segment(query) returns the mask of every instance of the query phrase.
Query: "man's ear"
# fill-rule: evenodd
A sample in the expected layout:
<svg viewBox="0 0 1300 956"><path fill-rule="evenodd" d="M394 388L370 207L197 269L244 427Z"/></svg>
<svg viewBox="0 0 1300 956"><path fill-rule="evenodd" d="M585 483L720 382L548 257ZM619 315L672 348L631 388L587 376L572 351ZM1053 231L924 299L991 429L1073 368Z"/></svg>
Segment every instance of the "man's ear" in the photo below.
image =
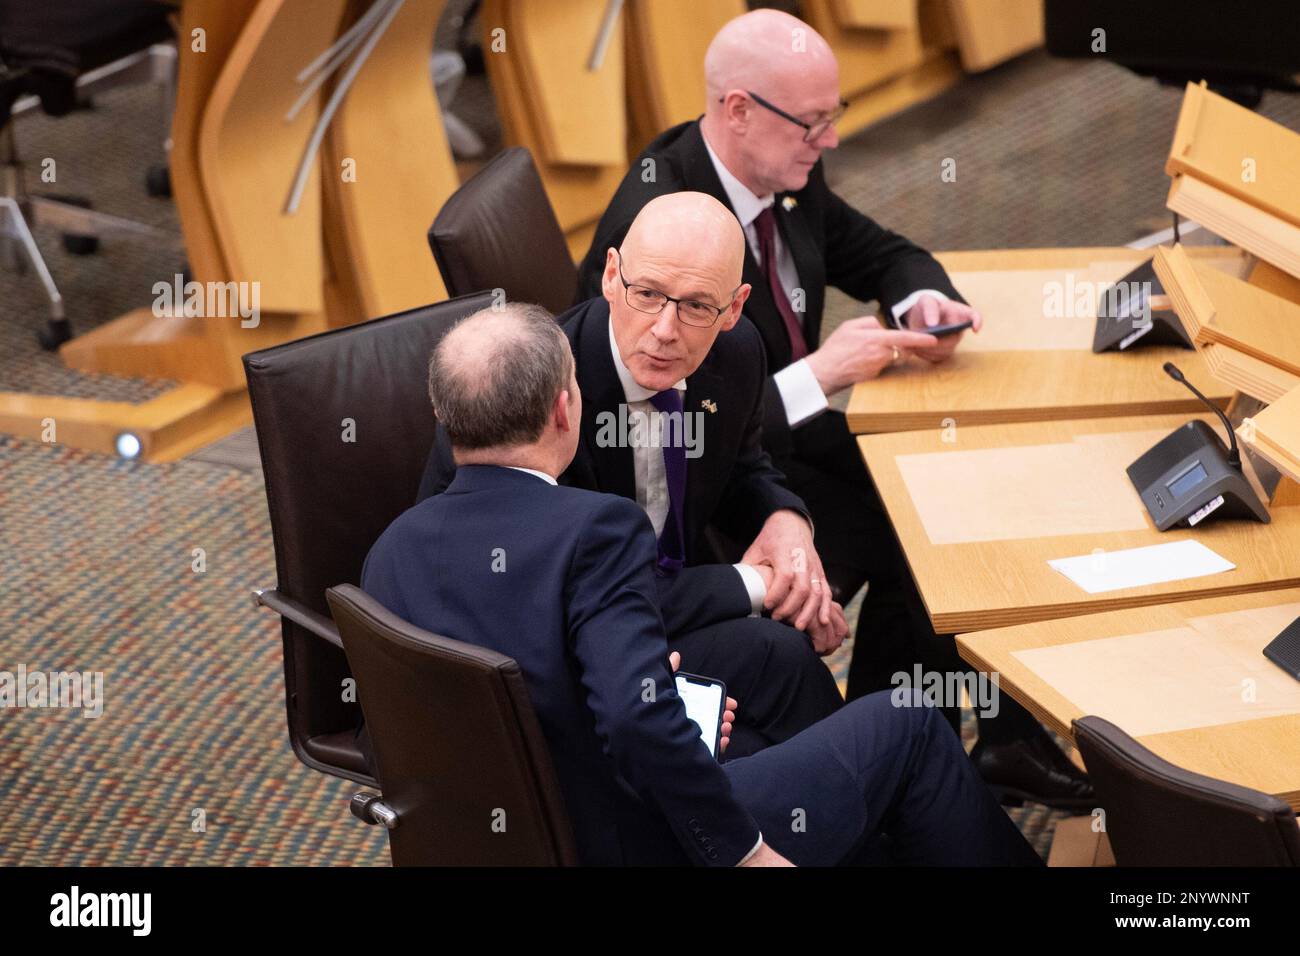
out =
<svg viewBox="0 0 1300 956"><path fill-rule="evenodd" d="M614 302L617 294L617 288L620 283L618 269L618 254L615 248L611 247L607 250L606 264L602 276L602 293L608 302Z"/></svg>
<svg viewBox="0 0 1300 956"><path fill-rule="evenodd" d="M552 419L558 432L565 433L575 428L577 423L572 422L572 404L570 391L566 388L561 391L557 398L552 410Z"/></svg>
<svg viewBox="0 0 1300 956"><path fill-rule="evenodd" d="M730 90L724 95L723 110L724 116L728 124L734 131L745 132L750 122L751 111L749 97L742 90Z"/></svg>
<svg viewBox="0 0 1300 956"><path fill-rule="evenodd" d="M752 287L748 284L742 284L738 290L734 299L728 311L722 318L720 332L730 331L738 322L742 314L744 304L748 298Z"/></svg>

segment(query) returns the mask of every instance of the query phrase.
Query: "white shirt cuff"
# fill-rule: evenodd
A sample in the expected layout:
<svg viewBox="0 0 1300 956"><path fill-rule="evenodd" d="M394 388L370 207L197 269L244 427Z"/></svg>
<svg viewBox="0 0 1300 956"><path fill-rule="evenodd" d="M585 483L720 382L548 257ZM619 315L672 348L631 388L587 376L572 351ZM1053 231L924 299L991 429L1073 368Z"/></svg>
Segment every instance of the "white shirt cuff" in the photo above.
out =
<svg viewBox="0 0 1300 956"><path fill-rule="evenodd" d="M753 567L746 564L735 564L733 566L739 574L748 594L751 606L751 617L756 617L761 615L766 594L766 588L761 576Z"/></svg>
<svg viewBox="0 0 1300 956"><path fill-rule="evenodd" d="M760 833L757 841L754 846L735 866L741 866L743 865L756 854L763 844L763 840L761 832Z"/></svg>
<svg viewBox="0 0 1300 956"><path fill-rule="evenodd" d="M792 429L828 409L828 400L807 362L801 359L778 372L773 376L784 406L788 423Z"/></svg>
<svg viewBox="0 0 1300 956"><path fill-rule="evenodd" d="M930 295L941 301L948 301L948 297L940 291L931 289L921 289L915 291L893 306L891 310L896 326L901 327L901 317L914 306L921 296Z"/></svg>

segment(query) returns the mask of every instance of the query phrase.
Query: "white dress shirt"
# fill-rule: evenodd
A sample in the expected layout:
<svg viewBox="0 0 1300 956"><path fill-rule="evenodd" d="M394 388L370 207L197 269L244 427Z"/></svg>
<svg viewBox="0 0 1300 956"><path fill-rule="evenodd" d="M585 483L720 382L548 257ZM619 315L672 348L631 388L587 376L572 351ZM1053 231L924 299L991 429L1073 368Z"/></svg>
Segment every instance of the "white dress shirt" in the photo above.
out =
<svg viewBox="0 0 1300 956"><path fill-rule="evenodd" d="M554 486L558 485L557 480L552 476L544 472L538 470L517 466L504 466L510 469L530 474L542 479L548 483Z"/></svg>
<svg viewBox="0 0 1300 956"><path fill-rule="evenodd" d="M657 393L638 384L623 361L618 349L611 320L609 327L609 336L612 358L628 407L629 418L634 414L642 414L661 431L644 446L632 445L636 499L651 521L656 537L661 535L670 511L671 505L663 454L663 429L665 422L649 399ZM754 568L743 564L735 564L749 597L753 616L761 613L766 591L762 578ZM685 402L686 381L682 379L673 385Z"/></svg>
<svg viewBox="0 0 1300 956"><path fill-rule="evenodd" d="M774 374L774 379L782 399L789 425L795 427L818 415L828 407L827 397L806 361L801 359ZM701 132L710 159L727 195L730 206L741 224L754 260L762 267L761 249L754 220L776 200L774 194L758 197L733 175L721 161ZM777 277L791 304L795 301L794 290L799 288L799 280L792 254L785 246L779 228L774 233L774 247L777 260ZM892 307L891 312L897 322L922 296L928 294L945 301L947 296L936 290L922 289L915 291ZM808 342L809 350L815 349L819 343Z"/></svg>

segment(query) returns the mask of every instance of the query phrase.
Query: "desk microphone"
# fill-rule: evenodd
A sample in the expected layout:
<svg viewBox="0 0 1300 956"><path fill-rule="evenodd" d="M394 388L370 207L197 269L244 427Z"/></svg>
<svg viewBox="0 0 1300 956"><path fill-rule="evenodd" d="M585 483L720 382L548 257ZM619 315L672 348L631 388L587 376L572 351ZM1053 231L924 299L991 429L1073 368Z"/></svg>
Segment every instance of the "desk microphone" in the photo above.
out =
<svg viewBox="0 0 1300 956"><path fill-rule="evenodd" d="M1236 436L1226 415L1187 380L1179 369L1171 363L1164 363L1163 369L1170 377L1184 385L1220 418L1228 434L1230 444L1228 449L1210 426L1199 420L1189 421L1162 439L1125 470L1159 531L1164 531L1179 525L1194 527L1214 512L1218 518L1243 518L1269 523L1269 514L1244 475Z"/></svg>
<svg viewBox="0 0 1300 956"><path fill-rule="evenodd" d="M1203 403L1217 415L1223 424L1229 437L1230 447L1227 459L1228 464L1240 471L1241 461L1237 440L1233 429L1225 413L1216 405L1209 400L1193 385L1186 379L1181 371L1171 362L1165 362L1162 368L1167 375L1187 388Z"/></svg>

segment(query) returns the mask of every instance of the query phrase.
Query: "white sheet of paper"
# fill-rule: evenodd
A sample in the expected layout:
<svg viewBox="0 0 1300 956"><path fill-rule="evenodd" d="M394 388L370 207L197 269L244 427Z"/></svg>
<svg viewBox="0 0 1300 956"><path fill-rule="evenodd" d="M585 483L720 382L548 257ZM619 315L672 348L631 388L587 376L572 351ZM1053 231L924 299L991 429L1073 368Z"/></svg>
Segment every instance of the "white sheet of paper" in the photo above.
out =
<svg viewBox="0 0 1300 956"><path fill-rule="evenodd" d="M1050 560L1049 565L1091 594L1210 575L1234 569L1236 566L1196 540L1188 539L1171 543Z"/></svg>

